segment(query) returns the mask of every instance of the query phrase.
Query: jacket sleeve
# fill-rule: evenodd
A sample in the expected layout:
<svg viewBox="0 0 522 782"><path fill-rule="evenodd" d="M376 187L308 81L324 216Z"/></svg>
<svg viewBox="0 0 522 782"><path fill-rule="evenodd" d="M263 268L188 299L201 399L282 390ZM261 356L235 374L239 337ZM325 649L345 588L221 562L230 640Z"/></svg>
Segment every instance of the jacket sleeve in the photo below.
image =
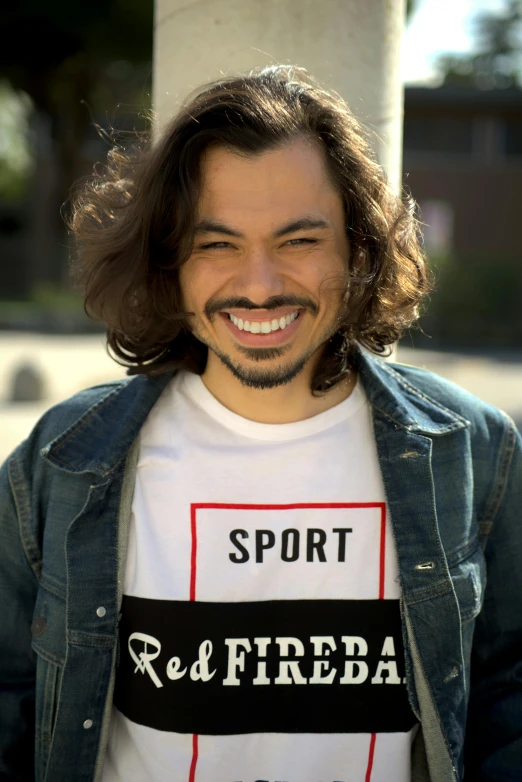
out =
<svg viewBox="0 0 522 782"><path fill-rule="evenodd" d="M19 457L22 450L22 445L0 469L0 728L0 780L34 780L34 731L36 659L31 647L31 625L38 584L38 580L34 560L37 552L29 549L32 542L24 525L28 525L29 503L29 491Z"/></svg>
<svg viewBox="0 0 522 782"><path fill-rule="evenodd" d="M465 746L465 780L471 782L514 782L522 779L522 439L513 422L509 420L503 448L499 456L496 482L481 526L487 537L485 552L487 568L487 583L483 608L477 619L472 650L471 675L471 688Z"/></svg>

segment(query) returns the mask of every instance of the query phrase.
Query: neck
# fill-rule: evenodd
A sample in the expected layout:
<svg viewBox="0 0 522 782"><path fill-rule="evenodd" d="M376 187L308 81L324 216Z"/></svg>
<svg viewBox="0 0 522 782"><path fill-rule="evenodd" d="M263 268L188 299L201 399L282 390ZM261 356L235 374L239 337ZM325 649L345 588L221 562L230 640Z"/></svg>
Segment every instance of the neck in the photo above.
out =
<svg viewBox="0 0 522 782"><path fill-rule="evenodd" d="M353 371L348 377L320 396L314 396L311 389L312 371L306 369L289 383L270 389L259 389L246 387L227 369L221 364L209 360L201 379L207 388L220 403L233 412L255 422L273 424L291 423L307 419L327 410L343 401L351 394L356 382L356 376Z"/></svg>

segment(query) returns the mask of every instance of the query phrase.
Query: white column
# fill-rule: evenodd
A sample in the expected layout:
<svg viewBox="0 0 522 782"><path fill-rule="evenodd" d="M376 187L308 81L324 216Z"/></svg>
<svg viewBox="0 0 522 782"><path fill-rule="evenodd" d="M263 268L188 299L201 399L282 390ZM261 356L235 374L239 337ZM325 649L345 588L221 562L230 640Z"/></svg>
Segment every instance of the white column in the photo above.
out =
<svg viewBox="0 0 522 782"><path fill-rule="evenodd" d="M371 139L379 159L395 188L400 186L401 168L403 93L399 70L400 46L404 22L405 0L156 0L154 54L154 107L160 124L174 115L187 95L204 83L222 76L243 73L254 67L277 63L303 66L328 89L334 89L345 98L358 118L376 132Z"/></svg>

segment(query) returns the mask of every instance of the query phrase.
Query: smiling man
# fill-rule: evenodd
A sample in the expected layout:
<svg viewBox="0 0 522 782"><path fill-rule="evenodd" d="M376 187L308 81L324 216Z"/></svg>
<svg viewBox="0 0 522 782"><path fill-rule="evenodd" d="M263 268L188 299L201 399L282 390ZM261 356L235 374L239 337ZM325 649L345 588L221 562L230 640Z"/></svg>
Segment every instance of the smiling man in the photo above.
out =
<svg viewBox="0 0 522 782"><path fill-rule="evenodd" d="M324 153L315 140L299 137L263 154L247 157L225 147L209 148L201 162L201 193L198 205L194 247L188 261L180 268L180 283L186 309L195 313L191 321L192 334L210 348L204 374L206 388L227 407L253 420L278 423L303 420L345 399L353 385L353 378L338 384L327 396L315 397L310 393L313 371L322 348L338 330L342 317L342 305L349 265L349 246L342 198L327 171ZM246 389L270 391L261 396Z"/></svg>
<svg viewBox="0 0 522 782"><path fill-rule="evenodd" d="M522 605L522 461L520 437L506 415L431 373L379 359L413 321L429 287L411 199L393 195L357 123L342 99L319 88L301 70L280 66L211 84L184 107L157 142L134 156L114 149L105 174L87 184L73 206L71 224L79 245L75 266L89 313L106 324L109 348L135 377L86 390L49 411L0 471L0 593L5 601L0 634L0 778L60 782L278 782L480 782L519 779L522 766L521 683Z"/></svg>

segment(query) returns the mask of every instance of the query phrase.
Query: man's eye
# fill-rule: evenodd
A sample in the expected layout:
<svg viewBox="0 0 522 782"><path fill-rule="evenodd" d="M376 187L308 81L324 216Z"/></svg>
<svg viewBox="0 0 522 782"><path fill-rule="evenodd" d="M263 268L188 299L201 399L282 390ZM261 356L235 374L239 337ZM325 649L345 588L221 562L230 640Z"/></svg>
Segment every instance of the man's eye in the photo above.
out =
<svg viewBox="0 0 522 782"><path fill-rule="evenodd" d="M221 250L228 249L232 247L231 243L224 241L208 243L199 246L199 249L204 250L214 250L212 249ZM317 244L317 239L301 237L290 240L284 243L289 246L299 246Z"/></svg>
<svg viewBox="0 0 522 782"><path fill-rule="evenodd" d="M230 247L231 245L227 242L215 242L206 244L200 246L200 249L206 250L211 249L225 249Z"/></svg>
<svg viewBox="0 0 522 782"><path fill-rule="evenodd" d="M313 244L317 243L317 239L307 238L303 238L298 238L290 240L286 243L292 246L297 246L305 244Z"/></svg>

